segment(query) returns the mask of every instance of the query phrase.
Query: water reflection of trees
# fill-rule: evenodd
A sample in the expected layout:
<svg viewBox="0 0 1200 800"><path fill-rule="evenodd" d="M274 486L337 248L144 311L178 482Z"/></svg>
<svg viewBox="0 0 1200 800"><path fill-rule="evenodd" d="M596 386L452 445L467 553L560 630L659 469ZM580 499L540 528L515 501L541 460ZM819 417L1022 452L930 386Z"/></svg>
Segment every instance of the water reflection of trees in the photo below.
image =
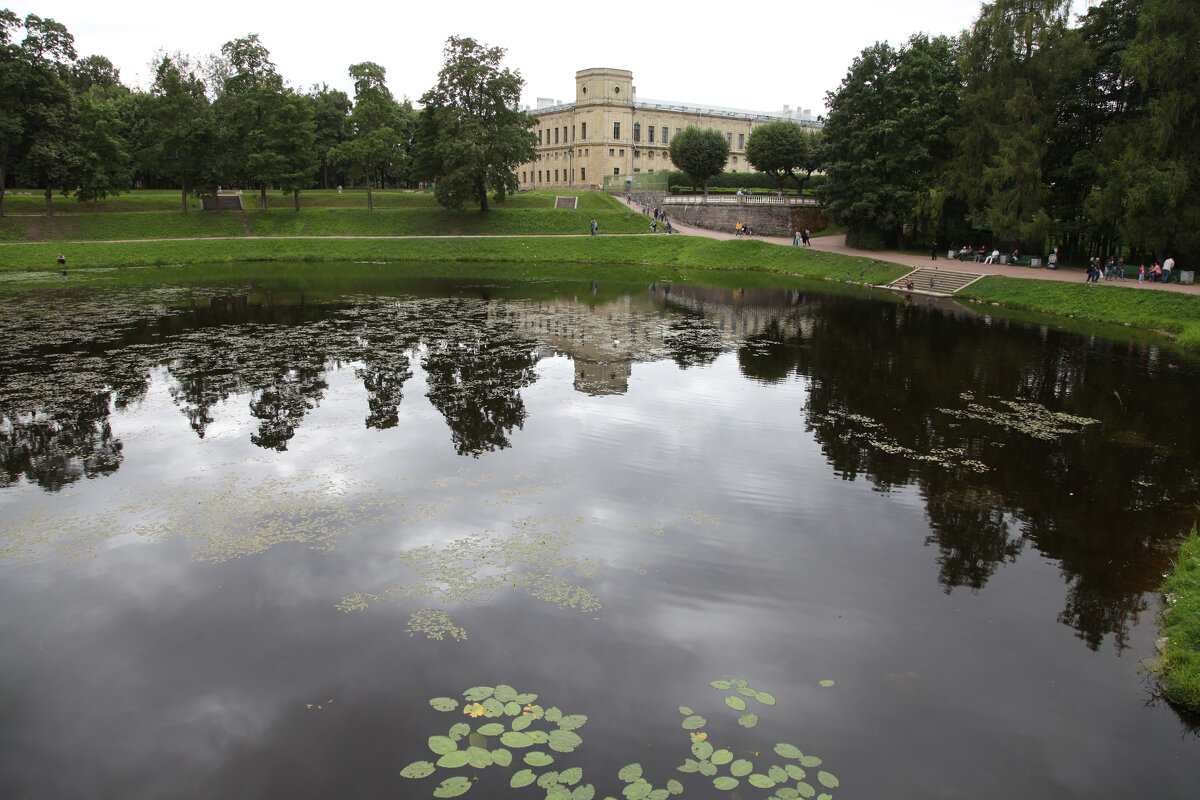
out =
<svg viewBox="0 0 1200 800"><path fill-rule="evenodd" d="M1193 419L1175 415L1163 426L1162 411L1189 408L1192 386L1167 354L1153 346L1077 340L1044 327L1038 336L999 336L987 318L826 297L818 301L820 312L801 306L795 314L809 320L786 335L776 326L748 339L739 349L739 364L747 377L774 382L793 374L806 380L808 425L833 469L848 479L862 475L882 490L915 484L923 497L931 531L927 543L938 550L939 581L948 592L961 586L978 592L1002 565L1013 562L1027 546L1059 563L1067 589L1066 607L1058 618L1094 650L1110 636L1118 649L1125 647L1131 625L1146 609L1144 593L1153 590L1180 524L1172 509L1197 495L1195 466L1200 437ZM1105 422L1046 440L937 409L962 409L964 390L977 398L997 397L1023 400ZM926 461L911 455L949 451L962 454L958 461ZM969 460L988 466L983 472L962 467ZM863 425L879 424L865 436Z"/></svg>

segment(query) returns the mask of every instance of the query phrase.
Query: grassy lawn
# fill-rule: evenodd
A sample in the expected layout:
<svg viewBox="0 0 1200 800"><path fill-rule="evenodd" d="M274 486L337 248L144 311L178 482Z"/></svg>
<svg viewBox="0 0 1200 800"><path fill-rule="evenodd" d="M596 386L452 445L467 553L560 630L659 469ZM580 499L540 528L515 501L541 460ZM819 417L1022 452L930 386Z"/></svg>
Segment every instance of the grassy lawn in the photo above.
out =
<svg viewBox="0 0 1200 800"><path fill-rule="evenodd" d="M519 263L531 267L531 274L556 263L666 265L714 270L773 272L817 278L850 278L858 282L885 283L904 273L904 267L870 259L845 256L800 248L782 247L752 240L720 241L697 237L641 235L555 238L473 238L451 239L400 238L378 239L242 239L185 241L17 244L0 246L0 270L57 270L56 255L61 252L66 256L68 268L167 265L204 262L260 261L345 261Z"/></svg>
<svg viewBox="0 0 1200 800"><path fill-rule="evenodd" d="M1200 713L1200 536L1194 526L1188 538L1183 542L1172 573L1167 577L1161 588L1165 603L1159 622L1161 635L1165 640L1160 649L1160 671L1165 695L1170 702Z"/></svg>
<svg viewBox="0 0 1200 800"><path fill-rule="evenodd" d="M304 207L298 213L290 208L249 209L242 212L178 212L178 196L171 210L144 208L162 201L161 192L115 197L110 202L121 213L57 213L52 218L41 214L23 216L6 204L6 217L0 219L0 241L7 242L180 238L189 237L320 235L467 235L586 234L594 217L603 233L643 233L646 229L645 218L604 193L574 191L565 194L579 197L579 208L572 210L554 208L556 192L536 191L508 198L504 203L493 203L487 214L474 209L451 213L438 206L430 193L378 192L375 211L365 210L365 193L352 206L334 192L313 192L314 201L331 205Z"/></svg>
<svg viewBox="0 0 1200 800"><path fill-rule="evenodd" d="M1175 335L1180 345L1193 350L1200 349L1200 295L1161 291L1137 291L1123 287L995 276L988 276L964 289L958 296L985 302L997 302L1007 308L1044 312L1085 319L1124 324L1148 330L1168 332Z"/></svg>

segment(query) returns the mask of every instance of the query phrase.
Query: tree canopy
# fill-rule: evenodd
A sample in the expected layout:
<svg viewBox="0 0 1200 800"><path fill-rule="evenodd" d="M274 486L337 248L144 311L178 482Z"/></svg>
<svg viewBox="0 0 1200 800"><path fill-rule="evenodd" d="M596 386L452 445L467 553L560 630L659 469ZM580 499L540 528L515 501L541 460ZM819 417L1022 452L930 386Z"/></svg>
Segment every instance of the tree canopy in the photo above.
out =
<svg viewBox="0 0 1200 800"><path fill-rule="evenodd" d="M673 136L669 148L670 160L690 177L695 185L702 186L707 196L709 181L724 170L729 157L729 143L725 136L715 129L701 129L694 126L690 126Z"/></svg>
<svg viewBox="0 0 1200 800"><path fill-rule="evenodd" d="M489 190L499 200L517 190L516 166L535 158L534 118L518 109L523 80L518 72L499 67L505 51L497 47L487 47L471 39L451 36L447 41L444 51L445 60L436 85L419 98L423 106L417 128L415 171L420 178L434 183L437 201L446 208L457 209L476 202L481 211L487 211Z"/></svg>
<svg viewBox="0 0 1200 800"><path fill-rule="evenodd" d="M764 124L753 129L746 143L746 159L756 170L770 174L782 191L786 180L792 180L802 192L805 182L819 166L817 134L792 122L780 120Z"/></svg>

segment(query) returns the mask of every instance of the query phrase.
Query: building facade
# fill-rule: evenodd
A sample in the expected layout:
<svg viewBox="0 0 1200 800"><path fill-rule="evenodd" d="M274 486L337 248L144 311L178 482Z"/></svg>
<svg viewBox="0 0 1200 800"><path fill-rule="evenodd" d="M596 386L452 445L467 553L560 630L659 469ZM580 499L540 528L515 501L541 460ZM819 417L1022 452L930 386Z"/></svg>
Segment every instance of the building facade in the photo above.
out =
<svg viewBox="0 0 1200 800"><path fill-rule="evenodd" d="M528 110L536 119L537 160L518 166L517 174L522 188L594 188L602 186L605 176L645 174L675 169L669 158L670 139L689 126L716 129L725 135L731 148L727 172L753 171L745 159L745 144L755 126L785 119L813 129L821 125L807 111L763 113L656 101L637 101L632 71L606 68L578 70L575 81L576 97L572 104L539 99L537 108Z"/></svg>

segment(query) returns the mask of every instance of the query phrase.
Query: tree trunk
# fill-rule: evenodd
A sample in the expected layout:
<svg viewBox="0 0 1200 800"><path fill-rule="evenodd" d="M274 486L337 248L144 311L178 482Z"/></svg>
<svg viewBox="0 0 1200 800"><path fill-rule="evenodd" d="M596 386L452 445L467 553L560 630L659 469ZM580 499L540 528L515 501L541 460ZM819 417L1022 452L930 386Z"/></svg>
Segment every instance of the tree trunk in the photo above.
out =
<svg viewBox="0 0 1200 800"><path fill-rule="evenodd" d="M49 217L53 215L52 204L52 199L53 191L48 180L45 192L46 212L46 216Z"/></svg>
<svg viewBox="0 0 1200 800"><path fill-rule="evenodd" d="M181 195L182 209L185 214L188 210L187 205L187 197L186 178L181 178Z"/></svg>
<svg viewBox="0 0 1200 800"><path fill-rule="evenodd" d="M5 164L7 157L8 148L7 145L0 151L0 217L4 216L3 210L4 208L4 193L6 177Z"/></svg>
<svg viewBox="0 0 1200 800"><path fill-rule="evenodd" d="M327 162L323 160L322 165L323 186L321 187L325 190L328 190L329 187L328 182L328 167Z"/></svg>
<svg viewBox="0 0 1200 800"><path fill-rule="evenodd" d="M265 181L260 184L260 204L261 210L266 211L267 209L267 186Z"/></svg>
<svg viewBox="0 0 1200 800"><path fill-rule="evenodd" d="M486 186L481 180L477 184L477 192L479 200L481 212L486 212L489 210Z"/></svg>
<svg viewBox="0 0 1200 800"><path fill-rule="evenodd" d="M98 215L98 191L93 191L93 213Z"/></svg>
<svg viewBox="0 0 1200 800"><path fill-rule="evenodd" d="M294 189L294 203L295 211L299 212L300 208L299 193L299 189Z"/></svg>

